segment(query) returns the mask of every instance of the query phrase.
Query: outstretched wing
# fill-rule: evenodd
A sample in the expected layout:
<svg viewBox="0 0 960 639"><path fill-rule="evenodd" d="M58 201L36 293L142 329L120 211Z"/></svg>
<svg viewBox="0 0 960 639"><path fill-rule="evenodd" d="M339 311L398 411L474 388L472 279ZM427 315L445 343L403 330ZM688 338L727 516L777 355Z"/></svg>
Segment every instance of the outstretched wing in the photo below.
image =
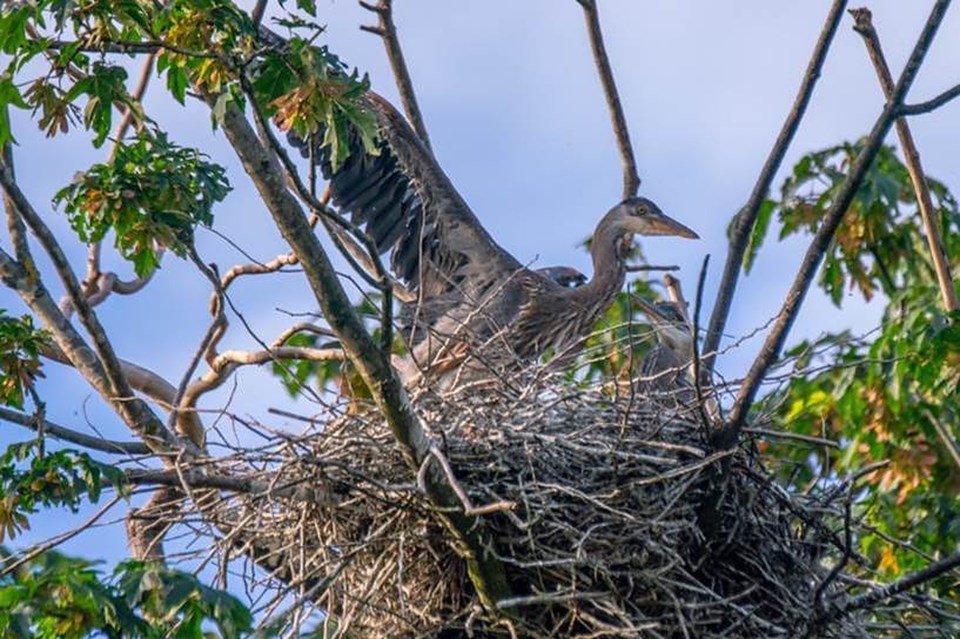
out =
<svg viewBox="0 0 960 639"><path fill-rule="evenodd" d="M379 156L367 155L356 133L350 133L350 156L335 173L332 169L329 150L318 148L314 154L324 177L329 180L333 204L371 237L382 254L390 252L393 272L418 298L421 304L429 306L434 299L449 308L458 297L467 303L479 301L523 267L515 258L494 242L451 183L449 179L406 121L388 101L370 91L362 98L364 107L376 114L379 130ZM291 136L291 142L307 155L303 142Z"/></svg>

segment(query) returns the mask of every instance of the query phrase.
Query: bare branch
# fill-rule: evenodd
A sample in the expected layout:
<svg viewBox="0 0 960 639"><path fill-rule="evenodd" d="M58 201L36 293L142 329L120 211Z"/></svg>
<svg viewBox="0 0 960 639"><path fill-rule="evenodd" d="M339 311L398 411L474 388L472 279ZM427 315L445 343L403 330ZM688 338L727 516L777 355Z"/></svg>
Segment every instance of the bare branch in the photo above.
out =
<svg viewBox="0 0 960 639"><path fill-rule="evenodd" d="M716 356L731 308L742 266L743 259L758 213L793 138L805 113L828 52L847 4L847 0L834 0L829 11L809 62L795 100L746 203L733 219L730 247L707 332L703 349L705 354L704 365L706 370L713 371Z"/></svg>
<svg viewBox="0 0 960 639"><path fill-rule="evenodd" d="M661 271L677 271L681 268L677 265L629 265L625 267L627 272L638 272Z"/></svg>
<svg viewBox="0 0 960 639"><path fill-rule="evenodd" d="M45 419L39 424L34 416L21 413L6 408L0 407L0 420L19 425L37 432L41 430L45 433L62 440L93 450L114 454L143 455L150 454L150 450L144 443L134 441L122 442L89 435L64 427Z"/></svg>
<svg viewBox="0 0 960 639"><path fill-rule="evenodd" d="M931 195L928 187L917 147L906 119L900 116L895 123L897 134L902 146L908 172L915 192L920 213L945 309L949 312L960 309L960 307L950 270L949 262L937 220ZM855 29L863 38L886 99L892 99L895 88L890 69L882 49L878 35L872 23L871 13L866 7L849 11L856 21Z"/></svg>
<svg viewBox="0 0 960 639"><path fill-rule="evenodd" d="M960 95L960 83L929 100L920 103L903 105L898 113L903 116L910 116L928 113L940 107L954 99Z"/></svg>
<svg viewBox="0 0 960 639"><path fill-rule="evenodd" d="M122 495L116 495L80 525L65 533L56 536L44 543L37 545L14 561L4 566L0 573L0 579L12 573L20 567L61 544L75 537L92 526L120 501L124 499Z"/></svg>
<svg viewBox="0 0 960 639"><path fill-rule="evenodd" d="M330 361L343 361L346 357L343 351L335 348L327 349L319 349L304 347L295 347L283 346L255 352L234 350L225 351L217 356L213 365L215 370L221 369L229 364L246 365L256 365L277 360L293 359L319 362Z"/></svg>
<svg viewBox="0 0 960 639"><path fill-rule="evenodd" d="M861 595L850 598L837 604L826 612L824 621L836 620L853 612L873 606L883 601L923 584L960 567L960 553L956 553L932 564L923 569L910 574L891 584L877 588Z"/></svg>
<svg viewBox="0 0 960 639"><path fill-rule="evenodd" d="M405 113L412 126L426 148L430 150L431 146L427 130L419 107L411 77L402 52L396 27L393 18L393 7L392 0L380 0L376 6L361 0L359 4L364 8L374 13L378 19L378 27L361 27L362 30L376 34L382 39L395 80Z"/></svg>
<svg viewBox="0 0 960 639"><path fill-rule="evenodd" d="M721 448L735 445L746 420L747 413L754 399L765 374L778 357L790 329L821 262L846 211L855 196L856 191L897 116L897 112L913 82L949 6L951 0L937 0L910 56L893 94L872 128L861 151L840 188L830 208L825 214L817 233L806 254L774 325L743 384L730 414L728 423L713 443Z"/></svg>
<svg viewBox="0 0 960 639"><path fill-rule="evenodd" d="M594 59L604 92L623 167L623 199L635 196L641 183L637 170L635 157L625 117L608 56L605 47L598 13L597 0L576 0L582 6Z"/></svg>

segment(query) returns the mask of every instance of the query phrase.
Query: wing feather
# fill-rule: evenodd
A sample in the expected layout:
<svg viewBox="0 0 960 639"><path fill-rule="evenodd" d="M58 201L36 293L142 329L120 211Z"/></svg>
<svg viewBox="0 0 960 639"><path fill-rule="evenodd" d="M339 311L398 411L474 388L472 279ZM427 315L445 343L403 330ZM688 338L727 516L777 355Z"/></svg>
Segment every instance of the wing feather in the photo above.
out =
<svg viewBox="0 0 960 639"><path fill-rule="evenodd" d="M366 155L358 135L350 134L351 156L335 173L332 169L329 151L321 146L315 153L321 171L330 184L333 203L373 237L382 253L390 253L392 267L397 277L412 291L424 296L450 295L457 292L467 298L480 299L495 285L512 276L522 265L491 238L430 153L397 110L379 95L369 92L363 99L363 106L375 113L380 128L379 156ZM291 140L305 156L303 141L291 136ZM471 277L480 270L485 273L484 277Z"/></svg>

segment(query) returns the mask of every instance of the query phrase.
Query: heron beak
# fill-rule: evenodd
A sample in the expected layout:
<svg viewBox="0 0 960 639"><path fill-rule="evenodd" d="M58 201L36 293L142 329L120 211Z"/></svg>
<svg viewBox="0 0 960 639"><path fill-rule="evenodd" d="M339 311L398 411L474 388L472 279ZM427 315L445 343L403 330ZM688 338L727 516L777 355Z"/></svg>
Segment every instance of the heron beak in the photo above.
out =
<svg viewBox="0 0 960 639"><path fill-rule="evenodd" d="M636 218L640 223L642 230L635 231L642 235L655 236L676 236L691 239L699 239L699 235L688 227L662 213L657 212L655 213L650 213L641 218Z"/></svg>

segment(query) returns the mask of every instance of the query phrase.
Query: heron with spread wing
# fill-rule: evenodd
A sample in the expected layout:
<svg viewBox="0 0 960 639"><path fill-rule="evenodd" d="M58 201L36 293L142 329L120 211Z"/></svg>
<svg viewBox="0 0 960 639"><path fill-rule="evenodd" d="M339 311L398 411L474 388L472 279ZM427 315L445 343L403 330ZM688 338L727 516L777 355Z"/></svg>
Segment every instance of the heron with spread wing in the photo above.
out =
<svg viewBox="0 0 960 639"><path fill-rule="evenodd" d="M527 268L493 240L403 117L382 97L370 91L360 100L376 116L379 130L379 155L366 154L358 136L351 134L349 158L334 172L328 149L318 145L313 155L329 183L333 204L371 237L382 254L390 253L392 271L414 298L405 304L400 317L413 361L420 370L436 375L462 367L469 359L484 367L507 354L512 361L535 360L549 351L556 354L573 351L613 301L625 281L627 255L635 235L665 235L698 238L691 229L665 215L651 200L636 196L618 203L598 222L591 244L594 277L581 285ZM291 135L291 141L306 156L311 155L304 142Z"/></svg>

